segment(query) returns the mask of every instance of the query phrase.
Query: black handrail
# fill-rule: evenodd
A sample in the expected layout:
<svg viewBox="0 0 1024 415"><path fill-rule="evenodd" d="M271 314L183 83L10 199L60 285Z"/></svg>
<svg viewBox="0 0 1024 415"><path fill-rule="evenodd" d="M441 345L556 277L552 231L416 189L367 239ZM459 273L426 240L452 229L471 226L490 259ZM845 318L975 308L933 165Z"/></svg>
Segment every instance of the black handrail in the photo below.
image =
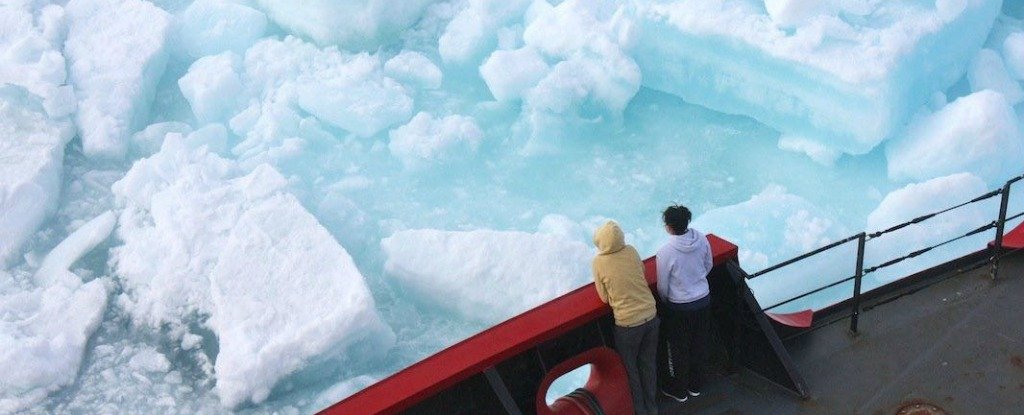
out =
<svg viewBox="0 0 1024 415"><path fill-rule="evenodd" d="M864 232L839 240L798 256L768 267L746 277L752 279L766 274L853 241L858 240L857 262L855 275L804 293L762 309L762 311L768 311L850 281L854 280L854 292L852 297L851 332L857 333L860 310L861 290L863 276L918 256L945 245L996 228L996 235L989 261L992 265L991 278L998 278L999 261L1004 256L1017 250L1003 252L1003 234L1006 223L1024 216L1024 211L1008 217L1007 212L1010 191L1013 184L1024 179L1024 173L1006 181L1002 188L991 191L960 204L928 214L919 216L910 220L870 234ZM1001 194L1000 209L997 219L963 234L939 243L913 251L908 254L865 269L863 264L866 242L911 225L923 222L937 216L968 205L986 200Z"/></svg>

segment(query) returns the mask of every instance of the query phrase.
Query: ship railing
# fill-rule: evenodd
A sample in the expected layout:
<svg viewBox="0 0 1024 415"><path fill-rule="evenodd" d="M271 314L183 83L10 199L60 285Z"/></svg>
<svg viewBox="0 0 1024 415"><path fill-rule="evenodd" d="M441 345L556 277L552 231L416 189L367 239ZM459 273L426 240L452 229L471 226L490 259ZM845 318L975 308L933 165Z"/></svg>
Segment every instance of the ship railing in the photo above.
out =
<svg viewBox="0 0 1024 415"><path fill-rule="evenodd" d="M999 263L1002 258L1020 249L1004 249L1003 240L1006 224L1024 216L1024 212L1008 215L1009 198L1012 186L1024 179L1024 174L1008 179L1002 187L976 197L960 204L914 218L880 231L870 232L861 232L833 242L803 254L768 267L749 275L746 279L754 279L851 243L857 242L857 250L854 274L763 308L764 312L770 311L853 280L853 291L850 300L850 312L831 322L850 317L850 331L855 335L858 331L859 318L862 311L862 282L865 276L963 239L995 229L995 237L989 248L989 254L978 266L990 265L990 276L994 280L999 278ZM864 266L866 245L873 240L912 225L919 224L961 208L993 198L997 196L1001 197L998 215L994 220L967 232L868 267Z"/></svg>

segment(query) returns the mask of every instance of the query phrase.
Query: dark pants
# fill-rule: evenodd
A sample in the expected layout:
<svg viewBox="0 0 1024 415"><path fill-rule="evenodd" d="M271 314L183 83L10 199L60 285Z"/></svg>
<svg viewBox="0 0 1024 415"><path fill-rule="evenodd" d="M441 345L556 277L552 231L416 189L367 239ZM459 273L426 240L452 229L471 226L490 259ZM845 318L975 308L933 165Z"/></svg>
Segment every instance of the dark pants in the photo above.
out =
<svg viewBox="0 0 1024 415"><path fill-rule="evenodd" d="M658 338L660 319L656 317L650 321L635 327L615 327L614 336L616 349L622 360L627 372L633 402L634 410L637 415L657 415L656 397L657 387L657 366L656 362Z"/></svg>
<svg viewBox="0 0 1024 415"><path fill-rule="evenodd" d="M661 334L664 338L662 345L665 364L660 365L661 371L662 387L677 397L689 391L700 391L704 384L710 328L710 307L706 306L698 309L682 310L667 304L662 311L663 321Z"/></svg>

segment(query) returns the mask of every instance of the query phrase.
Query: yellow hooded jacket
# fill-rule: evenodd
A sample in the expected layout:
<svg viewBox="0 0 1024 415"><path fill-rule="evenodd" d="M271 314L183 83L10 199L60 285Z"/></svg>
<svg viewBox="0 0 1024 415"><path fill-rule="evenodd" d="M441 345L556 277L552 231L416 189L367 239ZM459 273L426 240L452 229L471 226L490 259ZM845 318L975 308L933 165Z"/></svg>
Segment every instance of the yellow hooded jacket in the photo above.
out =
<svg viewBox="0 0 1024 415"><path fill-rule="evenodd" d="M622 327L636 326L652 319L656 313L655 301L644 277L643 265L635 248L624 243L624 235L618 224L613 221L608 221L594 233L594 242L598 249L598 253L593 260L592 267L596 290L601 300L611 306L616 325Z"/></svg>

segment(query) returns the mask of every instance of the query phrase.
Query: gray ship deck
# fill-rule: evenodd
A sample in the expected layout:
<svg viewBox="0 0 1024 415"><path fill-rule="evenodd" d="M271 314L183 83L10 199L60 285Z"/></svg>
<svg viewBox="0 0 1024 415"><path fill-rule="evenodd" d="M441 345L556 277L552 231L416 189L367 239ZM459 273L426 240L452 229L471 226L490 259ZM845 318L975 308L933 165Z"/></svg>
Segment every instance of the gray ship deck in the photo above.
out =
<svg viewBox="0 0 1024 415"><path fill-rule="evenodd" d="M1003 259L999 280L990 280L987 268L959 274L861 313L859 336L850 335L848 318L787 341L786 346L807 386L810 397L805 400L749 372L713 376L702 396L680 403L665 399L660 400L661 414L895 414L907 404L927 403L941 408L950 414L1024 414L1024 255L1018 253Z"/></svg>

